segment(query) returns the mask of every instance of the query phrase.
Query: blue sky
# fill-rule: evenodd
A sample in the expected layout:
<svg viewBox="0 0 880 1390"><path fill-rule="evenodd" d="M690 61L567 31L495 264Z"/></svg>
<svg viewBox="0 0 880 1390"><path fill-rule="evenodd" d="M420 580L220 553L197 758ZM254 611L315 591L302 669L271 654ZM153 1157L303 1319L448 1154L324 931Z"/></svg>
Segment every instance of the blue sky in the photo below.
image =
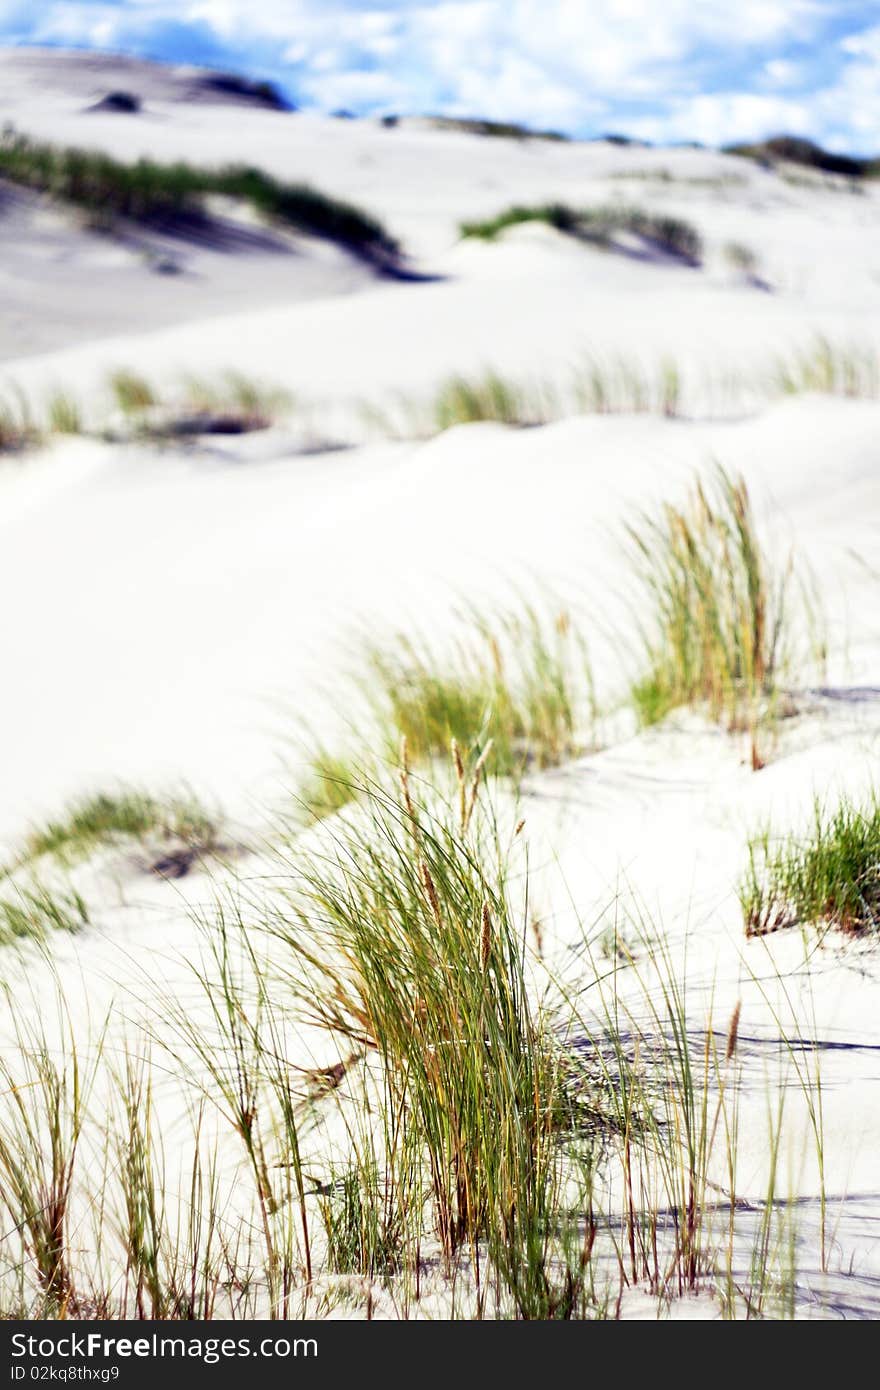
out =
<svg viewBox="0 0 880 1390"><path fill-rule="evenodd" d="M370 113L441 113L484 116L589 135L611 130L659 141L696 139L710 144L792 130L839 149L880 152L880 0L529 0L164 0L0 0L0 42L83 46L229 68L276 81L302 106Z"/></svg>

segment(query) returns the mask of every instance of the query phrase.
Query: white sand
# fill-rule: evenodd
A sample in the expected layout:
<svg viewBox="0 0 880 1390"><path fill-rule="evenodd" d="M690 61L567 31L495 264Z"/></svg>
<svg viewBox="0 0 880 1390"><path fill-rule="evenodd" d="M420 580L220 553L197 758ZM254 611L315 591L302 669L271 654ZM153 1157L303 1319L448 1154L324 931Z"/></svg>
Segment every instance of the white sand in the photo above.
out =
<svg viewBox="0 0 880 1390"><path fill-rule="evenodd" d="M805 942L797 931L746 944L734 892L751 829L802 825L815 793L862 792L877 778L880 743L880 403L807 396L777 403L744 420L685 422L643 417L577 418L523 433L487 424L458 428L426 444L386 443L315 456L292 455L283 431L200 452L125 448L77 440L0 470L0 582L5 679L0 684L0 843L14 844L31 820L58 810L68 797L122 780L159 786L185 781L252 828L293 772L280 770L282 704L332 737L349 716L337 692L361 631L451 632L457 597L504 599L516 585L549 584L584 611L603 694L621 691L628 643L623 527L639 507L681 494L691 476L718 461L745 474L774 551L809 557L829 615L831 661L823 691L801 692L802 715L784 726L771 766L752 775L737 741L685 718L532 781L525 812L537 868L535 888L557 957L566 963L582 922L609 920L617 895L644 907L689 983L694 1028L725 1025L736 998L743 997L742 1193L760 1198L766 1178L764 1111L783 1031L817 1040L825 1085L826 1187L839 1229L832 1270L855 1272L822 1285L825 1311L877 1312L869 1280L877 1275L880 1150L880 958L864 947ZM507 142L432 131L174 102L142 78L147 109L138 117L81 115L82 93L57 57L52 92L6 85L0 115L33 136L191 160L246 158L364 204L404 238L416 266L443 277L433 284L367 284L325 248L311 248L266 308L246 275L208 273L204 299L189 301L171 278L166 328L135 297L110 309L115 273L86 234L53 224L53 269L34 277L31 307L0 279L3 311L41 322L39 358L26 337L7 374L37 396L54 381L96 392L106 369L124 362L150 371L231 366L292 385L309 400L328 403L428 388L446 373L487 364L558 379L581 351L635 353L648 364L672 350L699 372L753 364L821 329L843 340L880 342L880 194L806 189L714 153ZM132 984L148 1015L193 988L186 964L199 949L178 885L158 884L125 859L82 870L96 925L52 946L62 977L88 982L78 1017L121 999L111 1036L122 1038ZM686 214L704 231L710 251L703 271L600 254L533 227L494 245L456 244L456 222L521 200L607 201L617 187L629 200ZM785 1144L792 1194L803 1198L806 1264L817 1179L801 1097L793 1093ZM737 282L720 262L720 245L731 238L755 246L770 292ZM613 172L654 167L691 179L737 179L717 186L611 181ZM65 254L74 280L53 340L50 311ZM16 211L0 233L23 261L26 252ZM211 881L199 874L183 882L185 897L210 899ZM49 985L43 968L31 968L37 1009ZM780 996L775 971L788 981L797 1022ZM781 1020L750 976L759 975ZM809 1272L799 1292L809 1312Z"/></svg>

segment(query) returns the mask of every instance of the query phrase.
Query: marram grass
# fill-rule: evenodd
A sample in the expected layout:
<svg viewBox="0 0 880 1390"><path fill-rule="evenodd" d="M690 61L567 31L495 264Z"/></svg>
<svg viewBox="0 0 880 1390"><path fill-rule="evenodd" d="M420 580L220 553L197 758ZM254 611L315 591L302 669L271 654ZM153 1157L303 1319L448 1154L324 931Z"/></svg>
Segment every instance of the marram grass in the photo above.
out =
<svg viewBox="0 0 880 1390"><path fill-rule="evenodd" d="M629 530L640 583L640 613L645 670L632 687L632 699L643 725L656 723L677 706L699 706L732 729L745 728L749 734L753 767L760 767L759 730L771 710L788 654L787 607L791 565L776 568L759 539L746 483L719 468L710 487L697 482L684 505L667 504Z"/></svg>
<svg viewBox="0 0 880 1390"><path fill-rule="evenodd" d="M0 453L15 453L38 444L41 439L41 432L35 421L27 396L14 382L6 385L0 393Z"/></svg>
<svg viewBox="0 0 880 1390"><path fill-rule="evenodd" d="M450 654L437 651L428 640L399 636L389 647L369 646L363 675L359 678L372 710L374 727L386 761L394 762L403 739L413 764L423 766L435 759L446 760L453 744L466 775L472 776L477 764L489 774L518 780L530 770L559 766L594 745L596 710L587 644L568 610L522 605L519 609L500 613L468 610L465 633ZM314 816L328 814L355 798L364 776L357 753L333 754L324 748L313 760L301 799Z"/></svg>
<svg viewBox="0 0 880 1390"><path fill-rule="evenodd" d="M817 335L805 348L793 351L778 360L775 367L775 384L779 393L786 395L813 392L851 398L876 399L880 393L880 356L872 346L836 343L822 335Z"/></svg>
<svg viewBox="0 0 880 1390"><path fill-rule="evenodd" d="M68 865L88 856L99 846L128 839L140 839L152 834L183 840L190 844L211 844L215 838L216 826L206 811L192 798L171 797L163 799L139 790L124 788L114 792L102 792L71 802L61 818L50 820L34 828L27 837L17 860L18 865L30 863L47 854Z"/></svg>
<svg viewBox="0 0 880 1390"><path fill-rule="evenodd" d="M481 376L469 377L459 375L448 379L439 388L432 407L434 430L441 432L456 425L487 421L517 426L542 423L546 417L546 407L538 392L530 391L498 373L490 371Z"/></svg>
<svg viewBox="0 0 880 1390"><path fill-rule="evenodd" d="M210 376L187 374L179 382L161 386L144 375L129 368L119 368L109 374L107 381L108 394L117 412L125 421L126 429L135 439L167 441L208 433L244 433L267 428L293 408L293 398L283 388L265 383L238 370L229 369Z"/></svg>
<svg viewBox="0 0 880 1390"><path fill-rule="evenodd" d="M43 942L51 931L58 930L73 934L81 930L89 921L88 910L82 897L75 890L53 891L37 882L29 885L17 885L13 891L7 890L0 900L0 946L10 945L23 940Z"/></svg>
<svg viewBox="0 0 880 1390"><path fill-rule="evenodd" d="M759 935L797 924L830 926L849 933L880 931L880 799L875 794L863 808L844 798L832 809L815 800L812 831L805 835L774 839L767 831L749 843L749 866L739 892L747 934Z"/></svg>
<svg viewBox="0 0 880 1390"><path fill-rule="evenodd" d="M521 925L511 907L504 884L504 847L496 840L490 812L480 803L480 774L464 786L464 798L426 803L404 753L396 796L374 788L365 798L361 817L331 833L325 852L299 862L301 880L272 928L289 955L284 974L306 1021L337 1037L342 1054L358 1048L381 1058L389 1134L400 1134L400 1160L406 1170L417 1160L429 1181L431 1222L447 1261L461 1248L483 1240L499 1270L510 1270L508 1286L524 1309L561 1307L566 1289L555 1289L549 1261L537 1259L557 1198L559 1133L567 1110L558 1047L526 984ZM356 1226L345 1242L362 1237L363 1214L350 1210L346 1221ZM532 1277L527 1284L520 1264L527 1246L533 1253ZM337 1251L343 1231L334 1223L332 1233Z"/></svg>
<svg viewBox="0 0 880 1390"><path fill-rule="evenodd" d="M762 364L718 373L695 371L694 366L669 355L649 362L636 355L592 355L584 358L562 380L520 379L494 368L456 374L441 381L433 392L420 399L401 397L385 402L348 402L346 408L361 427L341 428L341 437L360 444L365 436L402 439L427 438L454 426L486 421L525 429L579 414L650 414L669 418L745 416L784 395L816 392L846 398L876 399L880 394L880 359L872 345L835 341L819 336ZM120 366L107 376L105 404L113 413L102 428L95 412L62 385L49 395L41 412L34 413L24 393L13 382L0 397L0 455L35 447L48 437L90 433L87 418L97 417L92 431L114 442L153 440L167 443L211 433L236 434L266 428L293 415L307 434L310 404L278 384L260 380L233 368L210 374L189 372L158 382L132 367ZM741 261L745 248L735 248Z"/></svg>
<svg viewBox="0 0 880 1390"><path fill-rule="evenodd" d="M744 1267L737 1165L739 1004L718 1041L700 993L698 1029L681 975L649 930L625 965L592 969L588 932L577 957L589 968L569 983L536 970L528 943L528 859L522 823L500 817L484 778L466 784L465 806L419 776L403 757L395 790L368 783L352 817L281 845L272 886L241 881L203 921L205 956L193 968L197 987L156 1023L151 1042L131 1035L122 1048L73 1028L58 987L58 1020L44 1014L31 1029L9 999L10 1042L0 1057L0 1191L7 1254L0 1276L3 1314L22 1317L194 1319L326 1316L339 1306L368 1316L378 1298L403 1318L441 1309L449 1317L557 1320L616 1316L630 1289L655 1300L659 1317L681 1294L713 1296L723 1316L787 1316L796 1306L797 1250L786 1239L792 1210L779 1191L776 1155L782 1151L782 1109L768 1117L771 1170L751 1259ZM163 1132L160 1096L174 1080L175 1136ZM818 1083L803 1069L796 1080L815 1109ZM258 888L257 919L235 910ZM453 753L450 784L460 781Z"/></svg>
<svg viewBox="0 0 880 1390"><path fill-rule="evenodd" d="M498 614L470 613L470 631L448 667L428 646L400 638L391 654L375 648L370 655L379 711L385 710L396 741L405 737L411 758L418 762L445 755L454 739L470 761L479 757L491 739L486 770L496 775L517 777L529 769L553 767L576 755L592 737L593 696L591 671L586 646L568 610L546 611L525 604L518 610Z"/></svg>
<svg viewBox="0 0 880 1390"><path fill-rule="evenodd" d="M204 168L180 162L166 164L144 158L128 164L103 153L42 143L12 132L0 139L0 176L14 183L42 192L83 210L93 226L112 231L121 219L137 223L186 228L193 218L205 215L205 200L213 194L245 202L265 220L338 243L363 258L386 265L396 262L400 247L377 219L348 203L330 197L307 185L282 182L254 167L240 165Z"/></svg>
<svg viewBox="0 0 880 1390"><path fill-rule="evenodd" d="M533 222L541 222L567 234L603 247L613 246L615 236L629 232L663 251L696 265L702 257L702 240L696 228L683 219L621 204L593 207L574 207L559 202L532 206L515 205L488 219L460 224L462 237L492 241L512 226Z"/></svg>

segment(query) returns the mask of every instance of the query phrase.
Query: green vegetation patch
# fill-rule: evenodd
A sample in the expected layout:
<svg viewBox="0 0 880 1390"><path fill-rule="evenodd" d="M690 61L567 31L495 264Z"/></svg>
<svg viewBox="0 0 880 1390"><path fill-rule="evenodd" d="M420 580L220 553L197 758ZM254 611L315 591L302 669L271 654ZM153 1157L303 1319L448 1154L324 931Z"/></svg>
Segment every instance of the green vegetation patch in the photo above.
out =
<svg viewBox="0 0 880 1390"><path fill-rule="evenodd" d="M800 923L826 924L850 933L880 931L880 798L874 795L865 809L845 799L832 811L815 802L812 832L806 837L774 841L767 832L751 842L749 867L740 894L747 934L759 935Z"/></svg>
<svg viewBox="0 0 880 1390"><path fill-rule="evenodd" d="M120 218L140 223L167 224L183 218L204 214L204 199L212 194L246 202L267 220L340 244L366 259L391 261L399 255L399 245L378 220L351 204L326 195L308 185L283 182L254 167L235 164L216 169L198 167L182 162L167 164L144 158L131 165L99 152L36 142L15 133L0 140L0 177L82 208L97 227L112 228Z"/></svg>
<svg viewBox="0 0 880 1390"><path fill-rule="evenodd" d="M414 765L453 755L465 805L473 778L482 772L519 779L529 770L557 766L593 745L595 712L592 675L585 641L564 609L551 617L526 604L517 613L469 614L469 630L447 661L426 643L400 636L390 648L369 647L362 681L373 709L379 742L387 759L396 759L402 744ZM316 817L332 813L357 796L366 778L354 757L320 751L313 763L302 800Z"/></svg>
<svg viewBox="0 0 880 1390"><path fill-rule="evenodd" d="M215 839L216 827L206 812L193 801L173 798L162 800L141 791L123 790L117 793L100 793L72 803L62 818L49 821L32 831L25 842L18 864L30 862L49 854L66 865L87 857L96 847L126 839L142 839L150 834L208 847Z"/></svg>
<svg viewBox="0 0 880 1390"><path fill-rule="evenodd" d="M684 507L668 504L629 530L641 587L639 617L647 669L632 687L632 700L643 724L652 725L678 705L706 706L713 718L725 721L731 729L746 727L750 732L753 767L761 766L757 743L759 725L770 712L786 647L788 570L777 576L758 538L748 490L743 478L734 478L718 468L711 490L697 483Z"/></svg>
<svg viewBox="0 0 880 1390"><path fill-rule="evenodd" d="M576 208L559 202L532 206L515 205L489 219L461 223L461 236L493 241L510 227L530 222L542 222L560 231L602 247L611 247L616 236L627 233L637 236L666 252L695 265L700 263L702 255L702 240L696 228L684 219L616 204L591 208Z"/></svg>

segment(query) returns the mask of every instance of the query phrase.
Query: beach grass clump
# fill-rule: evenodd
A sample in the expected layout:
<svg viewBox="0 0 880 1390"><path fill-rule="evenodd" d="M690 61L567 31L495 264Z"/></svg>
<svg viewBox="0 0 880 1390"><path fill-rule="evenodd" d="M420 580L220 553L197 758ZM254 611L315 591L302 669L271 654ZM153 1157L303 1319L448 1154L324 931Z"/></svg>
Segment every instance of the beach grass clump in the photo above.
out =
<svg viewBox="0 0 880 1390"><path fill-rule="evenodd" d="M605 248L612 247L616 238L623 234L631 234L667 253L693 264L699 264L702 254L702 240L696 228L684 219L622 204L580 208L559 202L535 205L513 205L491 218L462 223L460 229L462 237L493 241L511 227L531 222L541 222L567 234Z"/></svg>
<svg viewBox="0 0 880 1390"><path fill-rule="evenodd" d="M40 443L41 433L35 422L28 399L24 392L14 384L8 384L0 396L0 453L15 453Z"/></svg>
<svg viewBox="0 0 880 1390"><path fill-rule="evenodd" d="M400 245L378 219L352 204L331 197L305 184L290 184L276 179L254 167L234 166L200 176L215 187L206 189L248 202L266 219L307 234L329 240L345 247L366 259L393 267L400 255Z"/></svg>
<svg viewBox="0 0 880 1390"><path fill-rule="evenodd" d="M43 941L51 931L62 931L73 935L89 923L88 910L82 897L75 891L54 892L38 883L28 886L18 885L13 898L0 898L0 947L26 940Z"/></svg>
<svg viewBox="0 0 880 1390"><path fill-rule="evenodd" d="M852 934L880 931L880 798L875 794L862 808L846 798L831 810L816 799L811 833L775 841L767 831L749 842L749 866L739 892L748 935L759 935L797 924L827 925Z"/></svg>
<svg viewBox="0 0 880 1390"><path fill-rule="evenodd" d="M124 1266L124 1285L120 1305L127 1315L142 1319L170 1321L208 1320L213 1316L220 1282L219 1194L217 1190L216 1157L201 1154L201 1117L195 1119L192 1149L181 1175L186 1196L180 1203L169 1194L167 1161L154 1111L153 1074L149 1053L137 1057L127 1054L121 1064L112 1067L109 1123L110 1189L101 1193L107 1208L107 1224L113 1226Z"/></svg>
<svg viewBox="0 0 880 1390"><path fill-rule="evenodd" d="M459 374L442 382L434 396L418 401L401 400L382 407L362 405L360 414L370 434L399 439L429 437L454 426L488 421L516 428L530 428L579 414L658 414L679 419L686 409L686 374L681 362L668 355L653 363L623 355L600 357L591 355L578 362L565 381L533 380L525 383L491 371L471 376Z"/></svg>
<svg viewBox="0 0 880 1390"><path fill-rule="evenodd" d="M557 142L565 142L570 138L561 132L550 129L534 129L520 123L496 121L483 118L476 118L441 116L433 116L429 118L431 126L437 129L454 131L484 137L520 140L547 140Z"/></svg>
<svg viewBox="0 0 880 1390"><path fill-rule="evenodd" d="M617 232L627 232L638 237L665 252L693 265L700 264L703 249L701 236L695 227L685 219L665 214L660 214L637 208L618 209L614 207L595 213L595 220L600 230L605 226L604 236L610 241ZM587 220L587 235L591 222Z"/></svg>
<svg viewBox="0 0 880 1390"><path fill-rule="evenodd" d="M381 762L395 764L402 739L414 765L426 766L436 759L445 761L453 748L463 803L470 797L465 785L482 772L519 781L530 770L557 766L594 745L596 712L591 667L586 643L565 608L551 614L527 603L519 610L494 614L468 609L466 633L444 657L429 642L401 635L389 646L369 644L356 683L370 710ZM378 775L376 763L365 750L336 752L322 745L313 755L297 800L311 819L323 819L357 799Z"/></svg>
<svg viewBox="0 0 880 1390"><path fill-rule="evenodd" d="M107 383L116 407L127 419L139 421L152 409L158 405L159 401L155 387L144 375L128 368L118 368L109 375Z"/></svg>
<svg viewBox="0 0 880 1390"><path fill-rule="evenodd" d="M71 1021L66 1015L61 1017L67 1044L59 1060L42 1032L35 1033L16 1023L16 1047L9 1057L0 1056L0 1082L4 1103L0 1110L0 1202L10 1223L10 1233L18 1236L36 1276L44 1316L63 1317L76 1315L76 1295L71 1265L75 1238L70 1228L70 1207L89 1080L81 1067L71 1032ZM12 998L6 997L10 1017L16 1017Z"/></svg>
<svg viewBox="0 0 880 1390"><path fill-rule="evenodd" d="M53 392L47 403L46 417L49 433L59 435L80 435L83 431L83 421L81 407L75 396L68 392L60 389Z"/></svg>
<svg viewBox="0 0 880 1390"><path fill-rule="evenodd" d="M537 205L513 205L491 218L460 223L461 237L489 241L494 241L510 227L530 222L541 222L563 232L574 234L578 226L578 215L573 209L563 203L549 203Z"/></svg>
<svg viewBox="0 0 880 1390"><path fill-rule="evenodd" d="M678 706L705 706L713 719L750 732L752 765L759 768L758 727L771 710L786 657L786 599L790 567L778 575L759 539L746 482L717 468L711 488L697 482L684 506L665 504L658 515L647 517L629 531L641 587L643 645L646 671L632 686L632 699L642 724L653 725Z"/></svg>
<svg viewBox="0 0 880 1390"><path fill-rule="evenodd" d="M193 798L159 798L136 789L122 789L116 792L102 792L73 802L60 819L48 821L30 832L17 863L30 863L47 854L67 865L85 858L100 846L127 840L141 840L149 836L183 841L189 845L209 846L216 838L216 827L211 817Z"/></svg>
<svg viewBox="0 0 880 1390"><path fill-rule="evenodd" d="M323 746L311 756L305 781L298 790L297 803L311 820L320 820L335 814L357 798L370 774L360 765L354 755L335 752Z"/></svg>
<svg viewBox="0 0 880 1390"><path fill-rule="evenodd" d="M185 378L179 415L166 426L170 432L243 433L268 428L276 419L290 411L293 405L293 397L280 386L268 384L237 369L228 369L213 377L189 375Z"/></svg>
<svg viewBox="0 0 880 1390"><path fill-rule="evenodd" d="M778 358L775 367L775 383L778 391L785 395L813 392L851 398L877 398L880 394L880 355L875 348L864 345L849 345L834 342L822 335L817 335L805 348Z"/></svg>
<svg viewBox="0 0 880 1390"><path fill-rule="evenodd" d="M382 1059L385 1101L384 1133L396 1138L400 1174L411 1171L416 1154L428 1178L433 1226L448 1260L464 1245L485 1239L492 1251L516 1246L547 1219L554 1191L559 1070L551 1037L529 996L524 969L521 927L512 912L501 871L502 847L481 854L479 839L494 832L478 805L464 823L458 803L423 805L404 750L396 796L376 790L364 799L362 821L345 826L311 862L299 861L301 882L273 929L289 953L285 971L306 1020L332 1034L345 1052L357 1047ZM410 1184L409 1202L418 1200Z"/></svg>
<svg viewBox="0 0 880 1390"><path fill-rule="evenodd" d="M362 1161L358 1158L338 1175L332 1170L320 1193L319 1211L327 1244L327 1265L333 1273L342 1275L357 1274L371 1279L386 1278L397 1273L402 1267L406 1252L404 1218L398 1204L392 1200L376 1162Z"/></svg>
<svg viewBox="0 0 880 1390"><path fill-rule="evenodd" d="M442 383L432 403L431 411L433 431L442 432L457 425L488 421L514 426L540 424L546 417L538 392L531 392L492 370L476 377L454 376Z"/></svg>
<svg viewBox="0 0 880 1390"><path fill-rule="evenodd" d="M519 611L492 615L471 612L469 634L459 644L454 658L447 664L426 644L402 636L391 650L376 647L368 654L371 685L378 720L386 730L390 749L405 739L412 761L425 764L435 757L445 757L453 741L467 764L483 759L490 774L518 778L530 769L554 767L576 755L591 739L594 713L592 677L586 645L566 609L551 616L528 604Z"/></svg>
<svg viewBox="0 0 880 1390"><path fill-rule="evenodd" d="M372 1309L376 1285L403 1318L442 1307L449 1317L558 1320L619 1315L628 1288L656 1300L658 1315L682 1295L711 1291L727 1316L773 1314L784 1201L777 1187L777 1153L782 1151L782 1101L768 1120L771 1165L750 1269L743 1273L738 1162L740 1003L717 1033L700 990L695 1012L679 962L643 922L638 952L593 962L590 927L577 948L578 974L555 976L529 949L528 849L515 806L496 803L482 769L468 780L463 811L454 750L434 783L416 772L402 748L394 782L366 784L356 813L307 837L282 841L268 897L240 879L202 918L204 954L191 964L198 990L171 997L146 1035L82 1037L82 1017L68 1018L58 984L58 1020L42 1012L32 1028L10 988L4 993L12 1036L0 1053L0 1206L7 1235L1 1308L24 1317L176 1320L324 1316L339 1302ZM798 1034L780 1021L822 1154L819 1080L799 1064ZM171 1081L178 1122L165 1132L159 1100ZM154 1065L149 1038L166 1055Z"/></svg>
<svg viewBox="0 0 880 1390"><path fill-rule="evenodd" d="M714 373L669 353L650 359L638 354L586 354L563 379L515 379L492 370L470 374L460 373L442 382L435 394L414 400L403 396L380 403L361 403L361 417L370 434L401 439L428 437L456 425L490 421L520 428L544 424L575 414L651 414L676 419L698 410L708 418L743 417L786 395L819 392L854 398L876 399L880 394L880 360L875 349L866 343L848 344L818 337L787 353ZM758 278L759 263L753 250L739 243L728 243L722 252L731 266L757 286L765 283Z"/></svg>
<svg viewBox="0 0 880 1390"><path fill-rule="evenodd" d="M119 368L110 373L107 384L113 402L135 439L160 442L209 434L239 434L265 429L293 408L293 397L282 387L267 383L236 369L228 369L212 375L185 374L178 383L161 387L141 373L128 368Z"/></svg>
<svg viewBox="0 0 880 1390"><path fill-rule="evenodd" d="M753 248L740 241L731 240L725 243L722 249L722 253L727 264L734 270L746 275L755 275L758 268L758 257Z"/></svg>
<svg viewBox="0 0 880 1390"><path fill-rule="evenodd" d="M573 399L578 410L590 414L631 414L652 413L671 418L679 418L684 408L684 372L675 358L667 356L648 369L638 359L619 356L605 361L592 357L583 360L574 374Z"/></svg>
<svg viewBox="0 0 880 1390"><path fill-rule="evenodd" d="M37 142L11 131L0 140L0 177L46 194L84 210L91 225L111 232L120 220L182 229L194 218L205 218L205 200L213 194L244 202L268 221L338 243L364 258L391 265L399 255L399 245L378 220L353 205L328 196L308 186L283 182L256 168L239 165L205 169L179 161L169 165L144 158L128 164L103 153Z"/></svg>

